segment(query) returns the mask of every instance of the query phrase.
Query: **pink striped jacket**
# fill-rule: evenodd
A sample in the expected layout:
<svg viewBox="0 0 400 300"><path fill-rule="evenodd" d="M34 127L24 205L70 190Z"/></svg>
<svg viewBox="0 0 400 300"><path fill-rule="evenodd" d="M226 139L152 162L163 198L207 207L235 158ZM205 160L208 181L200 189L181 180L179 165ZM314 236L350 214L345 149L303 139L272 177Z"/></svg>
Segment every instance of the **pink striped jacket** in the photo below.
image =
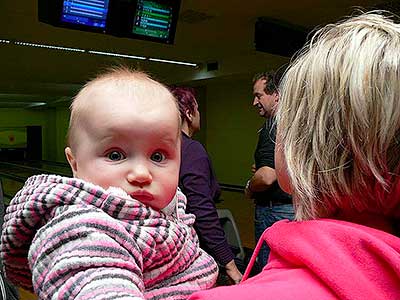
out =
<svg viewBox="0 0 400 300"><path fill-rule="evenodd" d="M216 280L218 269L214 260L199 247L198 238L193 228L194 215L185 213L186 198L178 189L177 196L177 207L175 213L170 215L152 209L129 197L118 195L81 180L53 175L38 175L28 179L23 188L16 195L7 209L1 240L1 255L4 262L6 276L15 283L23 287L34 290L40 299L186 299L192 292L212 287Z"/></svg>

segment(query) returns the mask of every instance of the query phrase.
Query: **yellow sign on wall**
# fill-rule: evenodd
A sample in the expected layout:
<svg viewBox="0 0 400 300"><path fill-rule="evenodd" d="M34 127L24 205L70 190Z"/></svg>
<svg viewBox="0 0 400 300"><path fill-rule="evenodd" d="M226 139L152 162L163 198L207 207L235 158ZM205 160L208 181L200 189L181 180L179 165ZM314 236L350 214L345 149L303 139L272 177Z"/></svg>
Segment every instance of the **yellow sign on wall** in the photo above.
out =
<svg viewBox="0 0 400 300"><path fill-rule="evenodd" d="M0 130L0 148L26 148L27 146L27 131L26 127L1 127Z"/></svg>

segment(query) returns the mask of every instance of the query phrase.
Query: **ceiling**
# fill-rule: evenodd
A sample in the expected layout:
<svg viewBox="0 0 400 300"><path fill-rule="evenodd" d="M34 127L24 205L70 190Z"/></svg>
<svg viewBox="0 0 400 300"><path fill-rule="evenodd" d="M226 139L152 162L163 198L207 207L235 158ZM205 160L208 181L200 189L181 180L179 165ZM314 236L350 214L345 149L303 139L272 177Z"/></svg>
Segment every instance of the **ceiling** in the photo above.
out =
<svg viewBox="0 0 400 300"><path fill-rule="evenodd" d="M82 83L103 68L116 63L123 63L145 70L166 83L181 83L196 84L204 80L221 80L240 77L247 77L257 71L276 67L287 61L287 58L255 50L254 41L254 29L256 18L263 16L311 29L316 26L337 20L343 16L351 14L356 6L369 9L374 5L381 5L386 0L285 0L277 1L255 0L182 0L174 45L169 45L61 28L37 22L37 1L17 0L0 0L0 39L94 50L199 63L197 68L129 59L120 59L84 53L73 53L64 51L20 46L13 44L0 43L0 108L11 107L41 107L40 103L44 102L48 106L66 105ZM206 67L209 62L218 62L218 71L207 72Z"/></svg>

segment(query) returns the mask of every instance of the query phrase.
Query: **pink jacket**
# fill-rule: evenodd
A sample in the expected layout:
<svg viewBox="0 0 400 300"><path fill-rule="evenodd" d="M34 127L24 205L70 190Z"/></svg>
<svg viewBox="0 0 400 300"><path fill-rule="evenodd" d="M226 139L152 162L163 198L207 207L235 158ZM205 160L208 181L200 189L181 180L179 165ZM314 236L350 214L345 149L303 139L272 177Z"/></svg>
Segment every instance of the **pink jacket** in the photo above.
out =
<svg viewBox="0 0 400 300"><path fill-rule="evenodd" d="M327 219L298 222L281 221L276 223L264 232L261 243L258 244L242 283L236 286L222 287L196 293L189 298L193 300L198 299L207 300L221 300L225 299L234 300L272 299L277 300L330 300L334 299L349 300L393 300L400 299L400 238L379 230L347 222ZM271 247L271 253L269 262L260 274L246 280L252 264L261 245L265 241Z"/></svg>
<svg viewBox="0 0 400 300"><path fill-rule="evenodd" d="M17 193L7 210L2 234L1 253L7 277L15 283L26 288L33 288L41 299L91 299L185 299L195 291L212 287L216 280L218 270L215 261L199 247L198 239L192 226L195 219L193 215L185 213L186 199L182 193L177 192L176 208L169 214L156 211L129 197L122 190L106 191L99 187L80 180L52 175L40 175L29 178L22 190Z"/></svg>

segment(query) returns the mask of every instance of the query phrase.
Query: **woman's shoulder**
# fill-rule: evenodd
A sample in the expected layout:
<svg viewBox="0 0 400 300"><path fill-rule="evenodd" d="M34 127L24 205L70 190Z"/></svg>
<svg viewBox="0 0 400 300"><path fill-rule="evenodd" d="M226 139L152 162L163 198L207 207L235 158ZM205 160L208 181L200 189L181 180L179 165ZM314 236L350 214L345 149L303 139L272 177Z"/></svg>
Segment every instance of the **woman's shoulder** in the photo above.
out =
<svg viewBox="0 0 400 300"><path fill-rule="evenodd" d="M205 148L199 141L191 139L187 139L186 141L183 141L182 146L182 156L190 155L192 157L196 156L197 157L208 157L207 150L206 152Z"/></svg>

